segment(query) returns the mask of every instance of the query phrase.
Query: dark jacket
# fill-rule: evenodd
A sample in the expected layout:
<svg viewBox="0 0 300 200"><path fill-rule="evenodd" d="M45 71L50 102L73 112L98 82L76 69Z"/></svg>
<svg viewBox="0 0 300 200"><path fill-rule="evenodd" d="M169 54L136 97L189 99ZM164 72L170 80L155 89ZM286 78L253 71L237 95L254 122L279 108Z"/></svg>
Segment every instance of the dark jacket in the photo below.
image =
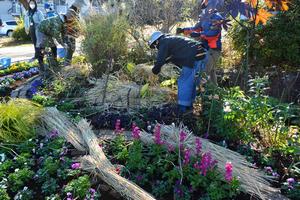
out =
<svg viewBox="0 0 300 200"><path fill-rule="evenodd" d="M162 66L166 63L170 62L178 66L179 67L184 67L182 66L193 68L195 60L201 60L205 58L206 50L202 47L202 43L189 38L178 36L171 36L167 35L159 39L158 53L156 62L154 67L151 71L155 74L158 74L160 71Z"/></svg>

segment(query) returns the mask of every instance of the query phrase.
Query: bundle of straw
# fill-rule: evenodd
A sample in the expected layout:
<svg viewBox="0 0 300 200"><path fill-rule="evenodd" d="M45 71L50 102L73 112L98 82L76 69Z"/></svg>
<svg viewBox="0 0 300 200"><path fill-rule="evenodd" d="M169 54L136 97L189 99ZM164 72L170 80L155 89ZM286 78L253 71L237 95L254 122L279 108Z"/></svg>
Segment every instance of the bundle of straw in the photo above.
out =
<svg viewBox="0 0 300 200"><path fill-rule="evenodd" d="M136 83L132 82L121 81L115 77L111 76L106 84L105 79L98 79L95 83L95 87L88 90L85 96L76 100L77 101L85 101L92 105L101 105L106 104L112 107L121 108L143 108L156 105L164 104L174 100L174 92L166 88L153 87L149 86L148 91L148 95L144 98L141 97L141 91L143 86L137 85Z"/></svg>
<svg viewBox="0 0 300 200"><path fill-rule="evenodd" d="M80 121L77 126L74 123L70 122L66 116L55 108L47 108L44 113L41 119L40 129L46 133L50 130L57 130L59 134L66 138L66 140L74 145L74 147L81 151L86 151L90 154L81 158L82 164L83 169L89 171L95 172L101 179L113 188L123 196L128 199L141 200L155 200L152 196L139 187L133 183L122 177L117 174L114 167L106 157L104 153L98 143L98 140L87 121L85 120Z"/></svg>
<svg viewBox="0 0 300 200"><path fill-rule="evenodd" d="M41 133L47 134L52 131L57 131L61 136L65 137L67 141L71 143L77 150L82 151L86 151L85 145L81 135L81 133L77 128L75 124L68 119L65 115L60 112L55 108L51 107L47 108L46 107L44 114L41 115L39 127Z"/></svg>
<svg viewBox="0 0 300 200"><path fill-rule="evenodd" d="M244 157L238 153L217 145L212 143L205 139L201 139L203 152L211 152L214 159L218 161L218 171L225 173L225 166L226 162L231 162L234 168L233 173L234 176L238 177L242 188L248 193L254 196L263 199L274 199L278 200L289 199L282 195L281 195L279 190L271 187L269 182L267 180L271 178L263 174L263 172L254 169L250 163L246 161ZM195 154L195 141L197 137L190 131L185 127L181 124L178 128L174 125L161 125L161 136L163 140L168 142L168 143L178 147L180 135L180 132L183 131L187 134L187 137L183 143L184 147L192 150L192 154ZM147 132L143 131L141 134L141 139L143 143L148 144L154 144L153 136Z"/></svg>

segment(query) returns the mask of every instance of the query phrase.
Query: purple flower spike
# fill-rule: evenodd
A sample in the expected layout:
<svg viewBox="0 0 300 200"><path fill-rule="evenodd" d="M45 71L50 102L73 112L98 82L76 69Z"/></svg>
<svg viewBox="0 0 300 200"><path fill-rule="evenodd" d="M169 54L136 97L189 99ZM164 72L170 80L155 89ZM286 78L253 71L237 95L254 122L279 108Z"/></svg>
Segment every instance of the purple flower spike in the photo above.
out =
<svg viewBox="0 0 300 200"><path fill-rule="evenodd" d="M196 146L196 155L200 155L202 148L202 143L200 139L201 138L196 138L195 142Z"/></svg>
<svg viewBox="0 0 300 200"><path fill-rule="evenodd" d="M75 170L80 168L80 163L75 163L71 165L71 167L74 171Z"/></svg>

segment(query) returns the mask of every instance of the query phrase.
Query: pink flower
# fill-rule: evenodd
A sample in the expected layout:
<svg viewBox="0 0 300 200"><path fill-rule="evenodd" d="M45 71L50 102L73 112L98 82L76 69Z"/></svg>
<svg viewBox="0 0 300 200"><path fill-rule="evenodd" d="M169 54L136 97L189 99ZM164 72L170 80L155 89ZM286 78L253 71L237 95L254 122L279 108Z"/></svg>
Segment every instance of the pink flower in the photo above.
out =
<svg viewBox="0 0 300 200"><path fill-rule="evenodd" d="M209 170L215 166L217 162L218 161L212 160L212 156L210 152L207 152L202 155L201 163L197 162L194 166L196 169L200 169L200 170L202 174L202 175L206 176L208 170Z"/></svg>
<svg viewBox="0 0 300 200"><path fill-rule="evenodd" d="M190 161L191 151L192 150L189 149L185 150L184 155L184 159L183 163L184 165L188 165Z"/></svg>
<svg viewBox="0 0 300 200"><path fill-rule="evenodd" d="M136 123L134 122L133 122L131 127L133 132L134 128L135 130L135 127L137 127Z"/></svg>
<svg viewBox="0 0 300 200"><path fill-rule="evenodd" d="M289 186L293 186L296 182L294 178L289 178L286 180Z"/></svg>
<svg viewBox="0 0 300 200"><path fill-rule="evenodd" d="M200 139L201 138L196 138L195 142L196 146L196 155L200 155L200 153L202 149L202 143Z"/></svg>
<svg viewBox="0 0 300 200"><path fill-rule="evenodd" d="M181 131L180 134L180 142L184 142L184 141L186 138L187 134L183 131Z"/></svg>
<svg viewBox="0 0 300 200"><path fill-rule="evenodd" d="M171 144L166 145L168 146L168 151L171 152L175 151L175 147Z"/></svg>
<svg viewBox="0 0 300 200"><path fill-rule="evenodd" d="M232 175L233 167L231 162L227 162L225 165L225 180L229 182L232 181L233 177Z"/></svg>
<svg viewBox="0 0 300 200"><path fill-rule="evenodd" d="M81 168L80 167L80 163L73 163L71 166L71 167L73 170Z"/></svg>
<svg viewBox="0 0 300 200"><path fill-rule="evenodd" d="M155 143L159 145L163 144L163 141L161 139L161 127L158 123L155 128L154 135L154 139Z"/></svg>
<svg viewBox="0 0 300 200"><path fill-rule="evenodd" d="M115 125L115 133L117 134L121 134L124 130L125 129L121 128L121 120L119 119L117 119Z"/></svg>
<svg viewBox="0 0 300 200"><path fill-rule="evenodd" d="M120 174L121 172L121 167L118 166L118 168L117 166L115 170L117 174Z"/></svg>
<svg viewBox="0 0 300 200"><path fill-rule="evenodd" d="M133 130L132 133L132 137L137 140L140 139L140 131L139 127L136 126Z"/></svg>

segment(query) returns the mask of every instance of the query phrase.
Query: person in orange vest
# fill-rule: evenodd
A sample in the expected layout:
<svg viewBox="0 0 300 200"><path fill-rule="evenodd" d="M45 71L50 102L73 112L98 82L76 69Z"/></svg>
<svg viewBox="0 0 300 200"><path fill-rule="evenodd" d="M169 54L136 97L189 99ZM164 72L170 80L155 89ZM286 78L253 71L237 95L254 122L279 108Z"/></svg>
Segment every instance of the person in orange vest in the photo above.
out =
<svg viewBox="0 0 300 200"><path fill-rule="evenodd" d="M211 10L200 15L199 16L199 22L195 26L191 27L181 28L177 28L177 34L183 33L184 35L192 37L198 39L202 41L204 46L208 51L206 60L205 65L205 70L211 81L213 83L217 86L217 78L215 70L221 55L222 44L221 41L221 34L222 28L221 26L224 19L218 12Z"/></svg>

